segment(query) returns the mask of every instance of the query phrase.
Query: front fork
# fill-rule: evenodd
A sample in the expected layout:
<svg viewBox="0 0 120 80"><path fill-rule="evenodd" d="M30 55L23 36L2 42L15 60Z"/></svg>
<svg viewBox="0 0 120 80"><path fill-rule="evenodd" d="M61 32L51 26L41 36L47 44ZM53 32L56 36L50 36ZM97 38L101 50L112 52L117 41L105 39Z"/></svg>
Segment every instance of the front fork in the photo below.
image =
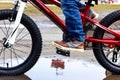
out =
<svg viewBox="0 0 120 80"><path fill-rule="evenodd" d="M4 44L4 45L11 44L11 45L14 44L17 34L17 33L20 23L22 16L23 13L27 2L19 1L20 5L19 9L18 10L17 17L16 15L15 23L12 25L13 29L12 31L7 38ZM16 4L18 4L17 2Z"/></svg>

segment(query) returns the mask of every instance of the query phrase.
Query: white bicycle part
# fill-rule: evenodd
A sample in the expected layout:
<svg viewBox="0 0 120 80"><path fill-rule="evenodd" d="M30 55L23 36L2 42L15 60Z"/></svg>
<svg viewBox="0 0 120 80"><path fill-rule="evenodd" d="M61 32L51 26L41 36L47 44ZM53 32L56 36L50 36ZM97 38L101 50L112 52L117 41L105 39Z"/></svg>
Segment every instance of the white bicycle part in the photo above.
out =
<svg viewBox="0 0 120 80"><path fill-rule="evenodd" d="M22 16L23 13L26 6L26 2L24 2L20 1L20 5L16 18L15 23L12 25L10 26L13 26L13 30L8 37L5 43L6 44L10 43L8 44L14 44L16 37L18 29Z"/></svg>

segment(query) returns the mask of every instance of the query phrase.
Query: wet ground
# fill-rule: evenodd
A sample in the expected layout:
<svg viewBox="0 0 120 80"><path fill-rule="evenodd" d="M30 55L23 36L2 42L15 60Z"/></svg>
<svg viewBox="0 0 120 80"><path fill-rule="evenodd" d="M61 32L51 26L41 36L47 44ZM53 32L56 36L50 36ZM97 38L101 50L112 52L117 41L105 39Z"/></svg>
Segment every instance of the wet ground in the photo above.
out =
<svg viewBox="0 0 120 80"><path fill-rule="evenodd" d="M27 73L25 73L29 76L30 76L31 79L35 80L39 79L40 80L81 80L79 79L84 80L102 80L105 76L105 74L102 74L105 72L103 68L102 67L98 65L92 64L88 62L83 61L74 59L62 59L58 60L58 63L57 60L55 59L53 60L56 60L56 62L52 62L52 58L40 58L40 60L39 60L37 65L35 66L34 67L32 70ZM33 75L34 71L37 74Z"/></svg>
<svg viewBox="0 0 120 80"><path fill-rule="evenodd" d="M48 57L42 56L34 67L29 71L20 77L23 78L24 76L24 80L56 80L118 80L120 79L120 75L115 75L107 74L106 76L106 71L103 67L99 65L93 56L93 52L91 51L90 50L90 55L89 53L88 55L89 51L87 51L83 54L78 55L83 57L75 58L76 56L76 54L74 58L60 58L62 57L57 58L52 56L53 57ZM42 53L43 55L47 53L47 56L50 53L56 53L51 51L56 51L54 50L56 49L52 50L54 48L49 46L50 51L49 49L45 50L47 45L50 44L49 42L50 41L56 40L56 36L58 41L59 40L61 40L60 34L62 34L61 31L54 29L54 27L56 27L50 20L45 17L38 17L33 16L35 21L41 29L41 32L43 37L43 41L47 41L45 42L42 43L45 43L43 48L43 52ZM106 11L108 12L103 12L100 16L98 20L98 21L102 19L105 15L111 12L112 11ZM64 19L64 17L63 15L59 15L61 19ZM44 30L43 27L46 27L47 29L48 30ZM53 28L49 30L49 27ZM89 56L90 57L85 57L87 56ZM49 38L49 41L47 40ZM48 51L50 52L45 52ZM59 37L58 35L59 33ZM49 35L49 37L47 36ZM85 56L84 55L85 53Z"/></svg>
<svg viewBox="0 0 120 80"><path fill-rule="evenodd" d="M105 77L105 72L104 68L103 68L99 65L97 65L93 63L87 62L83 60L75 59L68 58L64 59L65 58L47 57L41 57L35 66L29 71L23 75L12 77L0 77L0 80L103 80L106 76Z"/></svg>
<svg viewBox="0 0 120 80"><path fill-rule="evenodd" d="M2 76L1 75L0 80L118 80L120 79L120 75L112 75L110 74L106 75L106 71L103 67L98 64L93 55L93 53L90 49L90 51L86 51L84 54L80 54L76 53L72 54L72 58L70 57L69 59L68 57L48 56L48 55L52 55L55 53L55 49L52 49L54 48L50 46L50 42L55 40L59 40L61 39L60 34L61 36L62 32L53 27L56 27L50 20L45 17L41 16L40 17L36 16L32 16L35 21L38 25L39 27L43 27L41 28L41 32L43 37L43 48L42 55L46 55L41 57L33 68L24 74L19 76L8 76L10 77ZM103 13L101 17L102 17L107 13ZM64 19L63 15L60 15L61 18ZM52 29L47 28L49 27L52 27ZM43 21L42 22L42 23L39 22ZM44 26L46 28L43 28ZM79 54L79 59L78 57ZM50 24L52 25L49 25Z"/></svg>
<svg viewBox="0 0 120 80"><path fill-rule="evenodd" d="M106 70L99 65L94 63L92 63L79 59L63 58L59 58L54 56L52 57L48 57L42 56L34 67L26 73L22 75L16 76L8 76L10 77L5 76L1 76L0 79L1 80L119 80L120 78L120 76L118 75L106 75Z"/></svg>

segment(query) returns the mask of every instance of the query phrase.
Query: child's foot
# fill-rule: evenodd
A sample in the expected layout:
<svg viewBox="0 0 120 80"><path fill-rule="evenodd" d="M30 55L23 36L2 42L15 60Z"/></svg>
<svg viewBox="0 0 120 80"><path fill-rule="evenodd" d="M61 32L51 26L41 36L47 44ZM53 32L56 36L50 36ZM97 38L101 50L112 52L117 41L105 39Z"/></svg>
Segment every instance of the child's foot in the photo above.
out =
<svg viewBox="0 0 120 80"><path fill-rule="evenodd" d="M93 12L89 17L93 19L97 19L99 16L99 14L93 11Z"/></svg>
<svg viewBox="0 0 120 80"><path fill-rule="evenodd" d="M54 41L53 45L58 48L63 50L70 51L84 52L84 42L74 41L67 42L59 41Z"/></svg>

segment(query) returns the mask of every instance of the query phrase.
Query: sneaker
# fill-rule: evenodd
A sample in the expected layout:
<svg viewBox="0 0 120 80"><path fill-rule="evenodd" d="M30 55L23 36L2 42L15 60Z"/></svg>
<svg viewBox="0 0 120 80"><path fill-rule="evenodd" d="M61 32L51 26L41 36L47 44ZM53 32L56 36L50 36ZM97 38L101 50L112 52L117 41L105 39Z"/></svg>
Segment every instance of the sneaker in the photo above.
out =
<svg viewBox="0 0 120 80"><path fill-rule="evenodd" d="M54 46L60 49L67 51L71 51L84 52L84 42L74 41L67 42L59 41L54 41L53 44Z"/></svg>
<svg viewBox="0 0 120 80"><path fill-rule="evenodd" d="M95 26L91 23L88 21L87 20L84 26L84 29L85 33L89 30L95 30L96 28L96 26ZM92 19L97 19L99 16L99 14L93 11L93 12L89 17Z"/></svg>

